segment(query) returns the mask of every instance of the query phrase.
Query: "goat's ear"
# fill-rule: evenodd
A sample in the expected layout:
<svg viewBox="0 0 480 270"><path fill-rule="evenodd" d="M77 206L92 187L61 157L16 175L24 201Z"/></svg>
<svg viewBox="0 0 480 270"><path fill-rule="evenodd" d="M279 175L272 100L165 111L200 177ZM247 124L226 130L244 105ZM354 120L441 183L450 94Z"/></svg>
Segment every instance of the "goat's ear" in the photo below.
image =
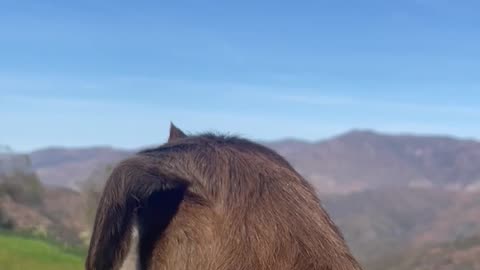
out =
<svg viewBox="0 0 480 270"><path fill-rule="evenodd" d="M173 142L179 139L181 139L187 137L187 135L185 135L185 133L178 128L172 123L170 123L170 130L168 142Z"/></svg>
<svg viewBox="0 0 480 270"><path fill-rule="evenodd" d="M153 245L158 239L176 213L188 186L188 181L164 176L156 167L155 160L151 160L145 157L137 156L120 163L112 172L105 185L97 210L85 266L85 270L98 270L119 269L124 262L131 245L132 237L134 230L138 230L138 240L143 244L139 248L139 253L141 265L140 269L146 269L145 258L153 251Z"/></svg>

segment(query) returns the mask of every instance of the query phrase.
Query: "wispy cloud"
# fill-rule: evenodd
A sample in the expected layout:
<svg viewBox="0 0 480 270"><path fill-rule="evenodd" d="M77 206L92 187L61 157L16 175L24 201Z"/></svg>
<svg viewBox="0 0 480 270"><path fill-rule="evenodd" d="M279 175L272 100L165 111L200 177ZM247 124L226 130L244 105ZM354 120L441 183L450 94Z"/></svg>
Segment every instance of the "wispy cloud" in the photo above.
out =
<svg viewBox="0 0 480 270"><path fill-rule="evenodd" d="M177 91L187 92L196 97L201 96L205 98L197 102L201 102L206 99L222 97L226 102L247 103L255 100L256 104L262 103L275 107L272 101L307 106L327 106L348 109L375 109L380 111L417 113L476 117L480 117L480 106L471 106L463 104L449 104L418 102L408 102L376 97L366 98L353 95L328 93L321 94L313 89L299 89L288 87L277 87L273 85L250 84L234 82L217 82L168 79L159 77L137 76L122 76L99 78L77 78L73 77L32 74L10 74L0 73L0 90L3 101L8 97L15 99L22 99L26 102L35 98L41 99L44 104L55 101L58 103L67 102L78 104L84 102L93 106L97 104L104 106L108 105L125 106L145 105L151 99L155 100L155 104L171 109L182 105L185 101L178 100L176 104L168 105L173 102L164 102ZM140 94L134 94L133 90ZM413 92L410 96L416 96ZM213 111L210 107L208 111ZM228 113L224 111L218 113Z"/></svg>
<svg viewBox="0 0 480 270"><path fill-rule="evenodd" d="M309 105L328 105L341 106L356 105L358 104L358 100L349 97L331 96L318 96L296 95L280 95L276 97L278 100Z"/></svg>
<svg viewBox="0 0 480 270"><path fill-rule="evenodd" d="M480 116L480 107L476 107L463 105L435 104L421 103L415 103L395 102L377 99L368 99L355 97L335 96L309 95L278 95L273 98L280 101L312 106L330 106L353 107L359 107L383 110L402 112L411 112L437 114L452 114L470 116Z"/></svg>

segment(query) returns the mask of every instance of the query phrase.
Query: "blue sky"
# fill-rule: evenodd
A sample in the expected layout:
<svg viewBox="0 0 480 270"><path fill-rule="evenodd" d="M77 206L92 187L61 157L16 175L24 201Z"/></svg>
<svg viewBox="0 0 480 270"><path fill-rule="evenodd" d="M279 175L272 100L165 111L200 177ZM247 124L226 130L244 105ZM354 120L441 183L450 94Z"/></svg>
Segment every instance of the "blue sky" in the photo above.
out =
<svg viewBox="0 0 480 270"><path fill-rule="evenodd" d="M0 1L0 113L1 121L0 144L8 144L16 150L25 151L53 145L71 146L110 145L129 148L145 145L162 143L166 138L170 120L188 132L217 131L266 140L290 137L317 140L355 128L375 129L380 131L454 135L480 139L480 21L478 1L424 0L387 1L383 0L347 1L142 1Z"/></svg>

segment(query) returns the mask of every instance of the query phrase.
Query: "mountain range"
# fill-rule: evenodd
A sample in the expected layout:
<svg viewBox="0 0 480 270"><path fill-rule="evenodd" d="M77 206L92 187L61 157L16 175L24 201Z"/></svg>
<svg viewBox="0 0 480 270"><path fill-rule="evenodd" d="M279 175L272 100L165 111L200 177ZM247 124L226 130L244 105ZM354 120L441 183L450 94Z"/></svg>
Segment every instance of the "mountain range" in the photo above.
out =
<svg viewBox="0 0 480 270"><path fill-rule="evenodd" d="M466 190L474 191L480 189L480 142L437 136L387 135L365 130L355 130L335 137L317 142L309 142L298 140L284 140L272 142L261 142L282 155L306 178L314 184L319 193L348 193L384 187L439 187L451 190ZM35 151L30 154L33 167L45 185L76 187L96 168L117 162L133 154L136 150L127 150L104 147L74 149L62 148L48 148Z"/></svg>
<svg viewBox="0 0 480 270"><path fill-rule="evenodd" d="M461 268L465 265L480 265L474 254L480 254L480 195L480 141L443 136L425 136L402 134L392 135L366 130L354 130L325 140L313 142L292 139L261 143L275 150L283 156L315 186L323 204L344 234L354 253L368 269L480 269L476 268ZM88 219L78 213L92 207L108 174L109 166L133 154L137 151L106 147L72 148L51 147L29 153L31 170L35 172L46 188L43 212L52 225L60 222L67 229L69 239L75 231L84 238L89 226ZM439 261L439 256L450 257L450 261Z"/></svg>

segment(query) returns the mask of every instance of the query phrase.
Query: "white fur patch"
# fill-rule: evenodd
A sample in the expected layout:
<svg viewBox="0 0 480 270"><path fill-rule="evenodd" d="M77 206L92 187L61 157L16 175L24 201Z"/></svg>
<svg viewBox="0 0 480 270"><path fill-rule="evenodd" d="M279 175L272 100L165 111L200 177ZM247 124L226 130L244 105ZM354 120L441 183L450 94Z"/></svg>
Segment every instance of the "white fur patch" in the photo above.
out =
<svg viewBox="0 0 480 270"><path fill-rule="evenodd" d="M121 270L140 270L139 251L139 234L137 226L133 226L132 231L129 250L125 259L120 269Z"/></svg>

